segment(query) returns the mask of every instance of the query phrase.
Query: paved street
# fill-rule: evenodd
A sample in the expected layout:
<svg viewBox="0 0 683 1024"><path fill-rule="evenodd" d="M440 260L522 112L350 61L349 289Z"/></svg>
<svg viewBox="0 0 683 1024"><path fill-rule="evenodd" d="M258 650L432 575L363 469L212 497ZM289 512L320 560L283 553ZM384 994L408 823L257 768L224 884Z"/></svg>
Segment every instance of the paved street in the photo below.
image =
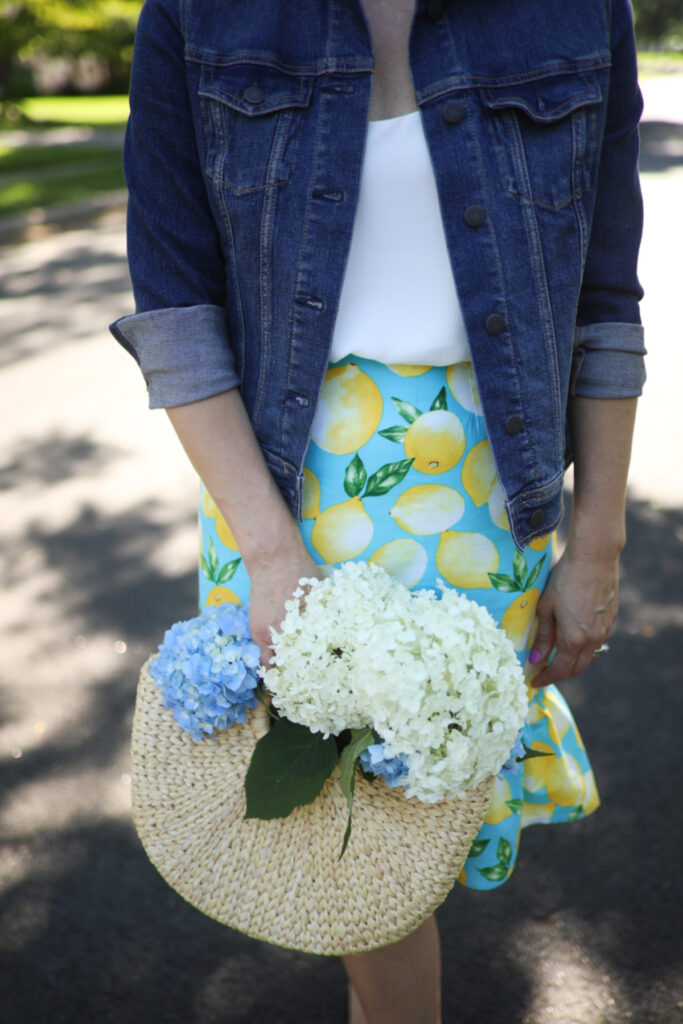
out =
<svg viewBox="0 0 683 1024"><path fill-rule="evenodd" d="M147 861L131 825L128 743L138 667L172 620L194 613L196 482L161 412L148 413L138 369L106 332L106 323L131 310L121 213L114 211L87 225L0 249L0 399L4 436L0 467L0 551L5 585L0 600L0 1020L5 1024L344 1024L346 983L339 963L267 947L218 926L176 898ZM644 80L643 168L647 221L641 264L649 357L647 391L641 403L631 479L628 547L623 560L622 610L609 653L565 689L592 757L604 803L597 815L573 826L525 831L516 875L493 895L455 889L438 915L444 940L446 1024L674 1024L683 1020L683 945L681 933L680 745L683 602L683 423L680 394L683 378L680 311L683 223L683 75Z"/></svg>

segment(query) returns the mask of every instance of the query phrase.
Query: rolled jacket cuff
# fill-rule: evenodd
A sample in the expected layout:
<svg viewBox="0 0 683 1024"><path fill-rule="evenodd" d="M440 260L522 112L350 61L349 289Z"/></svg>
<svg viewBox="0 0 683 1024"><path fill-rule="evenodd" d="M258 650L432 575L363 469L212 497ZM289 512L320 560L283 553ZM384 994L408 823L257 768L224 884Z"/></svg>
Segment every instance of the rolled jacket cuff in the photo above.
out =
<svg viewBox="0 0 683 1024"><path fill-rule="evenodd" d="M222 307L211 304L153 310L122 317L109 326L111 333L138 362L148 387L150 408L165 408L194 402L233 388L240 383L230 346L226 312Z"/></svg>
<svg viewBox="0 0 683 1024"><path fill-rule="evenodd" d="M646 353L643 325L631 323L599 323L576 328L571 387L572 395L599 398L631 398L641 395L646 377L644 358Z"/></svg>

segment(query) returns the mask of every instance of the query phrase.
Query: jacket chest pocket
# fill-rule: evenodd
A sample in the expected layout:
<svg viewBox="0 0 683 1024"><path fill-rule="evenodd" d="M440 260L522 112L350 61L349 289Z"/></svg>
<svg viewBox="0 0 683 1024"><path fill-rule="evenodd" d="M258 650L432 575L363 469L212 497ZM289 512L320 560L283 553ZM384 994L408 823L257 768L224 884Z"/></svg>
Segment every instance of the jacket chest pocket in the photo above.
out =
<svg viewBox="0 0 683 1024"><path fill-rule="evenodd" d="M302 112L309 105L312 89L312 79L257 65L244 65L223 67L206 64L202 67L198 91L200 99L203 129L206 142L206 167L208 175L219 184L238 194L278 186L286 182L291 171Z"/></svg>
<svg viewBox="0 0 683 1024"><path fill-rule="evenodd" d="M598 158L598 131L601 96L599 84L593 72L556 74L531 81L484 89L480 94L492 124L498 157L509 193L547 208L560 209L591 187L594 180Z"/></svg>

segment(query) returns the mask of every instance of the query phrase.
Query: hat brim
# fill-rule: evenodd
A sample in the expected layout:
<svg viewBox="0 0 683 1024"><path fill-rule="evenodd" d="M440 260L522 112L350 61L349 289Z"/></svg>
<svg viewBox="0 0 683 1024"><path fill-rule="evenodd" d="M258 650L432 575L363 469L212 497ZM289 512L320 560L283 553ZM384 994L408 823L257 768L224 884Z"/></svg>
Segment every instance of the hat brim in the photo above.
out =
<svg viewBox="0 0 683 1024"><path fill-rule="evenodd" d="M398 941L418 927L445 898L455 882L487 810L493 779L470 791L466 798L430 804L406 798L402 788L391 789L379 779L369 783L359 772L356 778L352 834L344 856L339 858L349 808L334 774L313 803L296 809L285 819L245 820L244 779L255 743L268 728L268 714L260 705L246 721L197 744L176 723L148 672L149 661L142 669L138 686L132 738L132 792L134 821L145 851L162 876L182 897L205 914L256 939L309 953L340 955L360 953Z"/></svg>

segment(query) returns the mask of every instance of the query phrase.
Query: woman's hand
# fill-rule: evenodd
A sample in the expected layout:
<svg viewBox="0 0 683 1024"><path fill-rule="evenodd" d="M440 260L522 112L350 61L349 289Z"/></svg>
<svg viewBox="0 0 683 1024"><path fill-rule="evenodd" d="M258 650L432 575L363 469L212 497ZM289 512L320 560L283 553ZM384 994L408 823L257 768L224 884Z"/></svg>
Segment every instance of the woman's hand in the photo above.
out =
<svg viewBox="0 0 683 1024"><path fill-rule="evenodd" d="M552 571L537 608L538 626L534 647L529 658L531 665L542 665L555 646L556 652L551 664L542 668L531 682L535 686L544 686L578 674L584 670L607 639L617 614L619 557L625 542L625 499L627 474L637 399L603 399L574 396L569 401L569 419L575 458L572 512L566 549Z"/></svg>
<svg viewBox="0 0 683 1024"><path fill-rule="evenodd" d="M271 628L278 630L285 615L285 602L291 598L301 578L324 578L324 569L313 561L301 542L287 550L274 553L269 557L249 566L251 585L249 608L250 627L253 640L260 648L262 665L267 666L271 658L270 646L272 642Z"/></svg>
<svg viewBox="0 0 683 1024"><path fill-rule="evenodd" d="M586 553L575 555L569 545L551 573L537 609L538 626L533 649L528 660L533 665L542 664L555 646L556 651L551 664L543 667L531 681L532 686L541 687L580 674L593 660L595 653L608 638L617 613L619 566L618 554L613 556L591 557Z"/></svg>

